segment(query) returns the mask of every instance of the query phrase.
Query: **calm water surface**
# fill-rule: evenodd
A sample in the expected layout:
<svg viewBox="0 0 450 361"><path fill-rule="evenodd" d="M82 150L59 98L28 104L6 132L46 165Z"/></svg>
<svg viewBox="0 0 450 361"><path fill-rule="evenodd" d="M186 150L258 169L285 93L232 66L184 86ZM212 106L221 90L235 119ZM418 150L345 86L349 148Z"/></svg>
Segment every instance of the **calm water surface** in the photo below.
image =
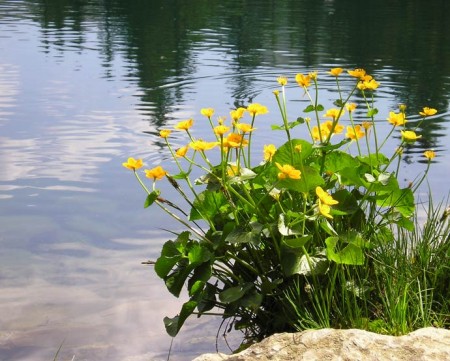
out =
<svg viewBox="0 0 450 361"><path fill-rule="evenodd" d="M199 109L214 106L217 115L227 115L232 108L254 102L266 104L271 112L258 123L257 145L281 142L283 137L268 131L270 124L279 123L273 94L279 74L291 77L287 90L290 112L296 118L307 102L291 78L297 73L317 70L322 73L337 65L347 68L364 67L383 85L377 93L381 136L389 131L385 118L400 102L408 105L410 125L419 120L415 115L424 105L439 108L439 115L428 119L420 131L424 138L405 151L401 180L407 183L424 170L422 151L433 147L438 155L430 171L429 184L437 201L448 196L450 124L450 23L445 19L450 10L449 1L367 1L362 9L358 0L305 0L289 1L249 0L163 0L46 1L0 0L0 360L51 360L62 343L61 360L165 360L171 342L163 328L163 316L175 316L183 300L174 300L151 270L140 262L155 258L167 235L160 229L175 226L155 209L142 209L145 196L130 173L120 165L128 156L143 157L148 168L162 162L170 170L169 155L156 133L191 116L200 122ZM194 318L174 341L172 360L188 360L201 353L214 351L217 321ZM326 90L333 84L323 76L324 105L331 106L333 95ZM208 139L210 135L200 127L194 135ZM175 144L184 145L185 140L177 134L172 139ZM219 336L219 350L230 351ZM394 138L386 147L393 150L397 143ZM419 196L426 198L427 188Z"/></svg>

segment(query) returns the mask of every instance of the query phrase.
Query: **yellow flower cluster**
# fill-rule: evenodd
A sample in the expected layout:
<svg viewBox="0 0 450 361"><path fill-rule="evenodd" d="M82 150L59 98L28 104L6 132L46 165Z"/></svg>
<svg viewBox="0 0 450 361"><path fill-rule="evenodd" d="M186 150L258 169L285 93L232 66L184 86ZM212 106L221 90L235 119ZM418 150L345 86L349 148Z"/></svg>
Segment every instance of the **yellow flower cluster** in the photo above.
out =
<svg viewBox="0 0 450 361"><path fill-rule="evenodd" d="M163 178L167 173L161 166L158 166L154 168L149 170L144 170L145 173L148 178L155 180L159 180ZM137 170L143 167L143 160L141 159L136 159L132 157L131 157L126 160L128 161L121 164L126 168L135 172Z"/></svg>

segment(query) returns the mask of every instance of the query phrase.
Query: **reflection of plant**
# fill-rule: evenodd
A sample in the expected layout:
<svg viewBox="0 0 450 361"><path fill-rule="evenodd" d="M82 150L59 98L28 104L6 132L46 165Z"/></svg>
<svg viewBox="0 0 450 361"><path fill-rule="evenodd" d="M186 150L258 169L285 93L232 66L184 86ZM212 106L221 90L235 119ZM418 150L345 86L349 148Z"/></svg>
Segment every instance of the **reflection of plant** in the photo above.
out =
<svg viewBox="0 0 450 361"><path fill-rule="evenodd" d="M412 129L406 129L407 119L404 106L400 106L400 113L390 112L387 119L393 126L386 139L378 140L374 120L377 111L373 95L379 84L361 68L347 72L356 82L349 94L344 95L339 85L339 78L343 73L342 68L334 68L328 73L337 80L335 108L325 110L319 102L318 73L298 74L295 79L311 102L303 112L311 114L316 124L308 117L300 117L293 121L288 120L285 94L286 76L277 79L281 89L274 92L283 124L271 127L286 133L287 141L277 149L272 143L263 147L264 161L253 166L252 140L256 118L268 113L266 107L257 103L231 111L231 124L221 118L214 124L212 107L200 111L208 119L214 139L210 141L195 138L190 130L194 125L193 118L179 122L174 129L186 132L189 144L174 150L170 141L171 130L165 129L160 132L179 170L177 174L170 174L160 166L144 172L154 182L149 190L136 171L142 167L142 161L131 158L123 165L132 171L148 194L144 207L156 204L186 227L176 238L165 243L155 266L156 273L164 280L169 291L177 297L186 285L189 297L176 317L164 319L169 335L175 336L189 315L220 314L237 328L245 331L248 338L258 339L276 332L297 330L314 327L358 327L392 333L401 333L446 318L435 307L446 303L431 291L435 285L428 277L427 264L421 263L415 268L408 269L407 263L415 261L414 244L410 250L403 241L417 232L413 216L415 211L414 192L426 176L434 154L431 150L424 153L428 163L427 169L417 182L402 189L398 181L399 164L403 146L420 138L415 132L420 124ZM165 177L190 207L189 213L161 196L155 182ZM355 124L353 117L357 105L349 101L357 91L362 95L366 105L367 120L361 124ZM402 135L399 147L389 158L381 152L386 140L399 126ZM441 226L439 233L424 239L434 242L444 234L443 247L439 257L448 257L448 227ZM293 138L292 129L305 123L311 140ZM191 175L194 168L202 170L204 175L192 182ZM218 148L217 164L213 164L208 154ZM436 113L435 109L423 108L423 119ZM348 113L349 124L346 128L339 122ZM397 297L401 297L401 307L396 314L392 308L399 305ZM349 153L352 144L356 145L356 157ZM332 141L345 131L345 137L336 143ZM249 114L250 123L243 122L244 114ZM386 270L401 266L397 273ZM409 271L403 275L403 266Z"/></svg>

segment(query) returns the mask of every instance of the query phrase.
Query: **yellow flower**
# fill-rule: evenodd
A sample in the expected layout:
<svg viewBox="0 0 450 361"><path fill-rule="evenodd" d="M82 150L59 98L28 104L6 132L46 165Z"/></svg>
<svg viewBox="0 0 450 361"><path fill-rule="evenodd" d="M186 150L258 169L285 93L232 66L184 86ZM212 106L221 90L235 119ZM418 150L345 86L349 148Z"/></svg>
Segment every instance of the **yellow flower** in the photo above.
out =
<svg viewBox="0 0 450 361"><path fill-rule="evenodd" d="M240 175L239 174L239 168L238 166L229 164L227 170L227 172L228 176L232 177Z"/></svg>
<svg viewBox="0 0 450 361"><path fill-rule="evenodd" d="M162 138L166 138L171 134L171 130L165 129L164 129L160 131L160 137Z"/></svg>
<svg viewBox="0 0 450 361"><path fill-rule="evenodd" d="M202 108L201 110L201 114L208 118L211 118L213 115L215 111L213 108Z"/></svg>
<svg viewBox="0 0 450 361"><path fill-rule="evenodd" d="M204 151L209 150L221 143L215 142L206 142L200 139L189 143L189 146L193 149L197 151Z"/></svg>
<svg viewBox="0 0 450 361"><path fill-rule="evenodd" d="M422 137L420 136L422 135L418 135L413 131L401 131L402 136L403 140L408 142L413 142Z"/></svg>
<svg viewBox="0 0 450 361"><path fill-rule="evenodd" d="M431 116L437 113L437 110L433 108L425 107L424 106L423 111L419 112L419 114L425 117L427 116Z"/></svg>
<svg viewBox="0 0 450 361"><path fill-rule="evenodd" d="M247 111L253 116L260 115L268 113L268 111L267 107L262 105L258 103L252 103L254 104L249 104L247 107Z"/></svg>
<svg viewBox="0 0 450 361"><path fill-rule="evenodd" d="M395 149L395 153L398 155L402 155L404 150L404 149L403 147L399 147Z"/></svg>
<svg viewBox="0 0 450 361"><path fill-rule="evenodd" d="M274 154L275 154L276 150L276 149L275 145L271 144L267 145L264 145L264 160L267 161L271 161Z"/></svg>
<svg viewBox="0 0 450 361"><path fill-rule="evenodd" d="M399 113L396 113L391 111L389 114L389 117L387 118L388 122L394 125L395 126L400 126L405 125L405 124L407 121L404 113L403 112Z"/></svg>
<svg viewBox="0 0 450 361"><path fill-rule="evenodd" d="M357 85L358 89L363 90L374 90L378 88L379 84L379 83L374 80L376 79L372 79L368 80L360 81Z"/></svg>
<svg viewBox="0 0 450 361"><path fill-rule="evenodd" d="M330 131L331 132L333 124L333 121L325 121L321 126L321 128L326 129L324 130L329 132L327 133L328 135ZM339 134L343 132L344 126L337 123L335 126L333 133L335 134Z"/></svg>
<svg viewBox="0 0 450 361"><path fill-rule="evenodd" d="M333 120L338 118L338 117L343 115L344 114L344 110L339 109L335 108L331 108L327 110L324 116L325 117L331 117Z"/></svg>
<svg viewBox="0 0 450 361"><path fill-rule="evenodd" d="M300 86L305 88L311 85L311 77L308 75L304 76L306 75L300 73L296 75L295 79L299 86Z"/></svg>
<svg viewBox="0 0 450 361"><path fill-rule="evenodd" d="M280 180L287 179L296 179L296 180L300 179L301 175L301 171L296 169L292 166L287 164L283 165L281 165L278 163L276 163L277 168L281 171L278 173L278 177Z"/></svg>
<svg viewBox="0 0 450 361"><path fill-rule="evenodd" d="M318 205L320 214L321 214L326 217L331 219L333 218L330 213L331 209L332 208L328 205L324 204L319 200Z"/></svg>
<svg viewBox="0 0 450 361"><path fill-rule="evenodd" d="M273 93L276 97L278 97L280 92L279 90L274 90Z"/></svg>
<svg viewBox="0 0 450 361"><path fill-rule="evenodd" d="M348 70L348 74L351 76L362 79L363 78L366 76L366 72L365 70L360 68L357 68L353 70Z"/></svg>
<svg viewBox="0 0 450 361"><path fill-rule="evenodd" d="M277 78L277 82L278 82L280 86L284 86L286 85L288 80L287 77L283 76L281 76Z"/></svg>
<svg viewBox="0 0 450 361"><path fill-rule="evenodd" d="M122 163L123 166L128 169L131 170L135 171L143 166L143 160L141 159L136 159L131 157L129 158L128 158L127 162Z"/></svg>
<svg viewBox="0 0 450 361"><path fill-rule="evenodd" d="M319 186L317 186L316 189L316 193L322 203L329 206L334 205L339 203L339 202L332 198L332 197L329 193L325 191Z"/></svg>
<svg viewBox="0 0 450 361"><path fill-rule="evenodd" d="M347 103L346 106L347 111L350 113L354 111L355 111L355 110L357 106L357 104L353 103Z"/></svg>
<svg viewBox="0 0 450 361"><path fill-rule="evenodd" d="M224 147L239 148L239 147L248 145L248 140L244 139L244 137L240 134L234 133L230 133L224 141Z"/></svg>
<svg viewBox="0 0 450 361"><path fill-rule="evenodd" d="M184 146L176 150L176 156L180 157L184 157L187 153L189 147L188 146Z"/></svg>
<svg viewBox="0 0 450 361"><path fill-rule="evenodd" d="M236 109L231 111L230 114L230 115L234 122L236 122L243 117L244 113L246 110L246 108L240 107Z"/></svg>
<svg viewBox="0 0 450 361"><path fill-rule="evenodd" d="M315 141L320 141L320 140L324 141L328 136L330 132L328 128L329 127L324 127L322 124L319 131L319 129L318 126L314 126L312 129L312 136ZM321 138L322 136L322 140Z"/></svg>
<svg viewBox="0 0 450 361"><path fill-rule="evenodd" d="M331 75L337 77L342 73L343 69L338 67L336 68L332 68L329 72Z"/></svg>
<svg viewBox="0 0 450 361"><path fill-rule="evenodd" d="M193 125L194 123L193 119L187 119L189 120L182 121L177 124L174 128L178 130L186 130L190 129Z"/></svg>
<svg viewBox="0 0 450 361"><path fill-rule="evenodd" d="M214 128L214 133L217 135L223 135L230 130L230 128L224 125L219 125L215 127Z"/></svg>
<svg viewBox="0 0 450 361"><path fill-rule="evenodd" d="M432 160L436 155L434 151L432 150L428 150L424 152L424 156L429 160Z"/></svg>
<svg viewBox="0 0 450 361"><path fill-rule="evenodd" d="M240 130L244 133L252 132L252 131L256 129L257 128L252 128L250 124L242 123L238 123L237 125L236 123L236 128Z"/></svg>
<svg viewBox="0 0 450 361"><path fill-rule="evenodd" d="M302 151L302 146L303 145L299 144L295 146L294 149L296 152L301 153Z"/></svg>
<svg viewBox="0 0 450 361"><path fill-rule="evenodd" d="M227 116L221 116L219 117L218 117L217 121L219 125L223 125L224 121L225 123L226 117Z"/></svg>
<svg viewBox="0 0 450 361"><path fill-rule="evenodd" d="M307 75L313 80L317 80L317 77L318 75L317 71L312 71L314 72L311 72Z"/></svg>
<svg viewBox="0 0 450 361"><path fill-rule="evenodd" d="M167 172L160 166L158 166L154 168L149 170L145 170L145 173L146 177L155 180L160 180L165 176Z"/></svg>
<svg viewBox="0 0 450 361"><path fill-rule="evenodd" d="M367 131L368 130L372 127L372 123L367 121L363 121L365 122L361 122L363 123L361 124L363 128Z"/></svg>
<svg viewBox="0 0 450 361"><path fill-rule="evenodd" d="M347 126L347 129L346 138L349 138L353 140L362 138L365 134L365 132L361 130L361 126L360 125L356 125L354 129L353 128L352 126Z"/></svg>
<svg viewBox="0 0 450 361"><path fill-rule="evenodd" d="M400 111L404 113L406 110L407 106L404 104L399 104L399 106L398 106Z"/></svg>

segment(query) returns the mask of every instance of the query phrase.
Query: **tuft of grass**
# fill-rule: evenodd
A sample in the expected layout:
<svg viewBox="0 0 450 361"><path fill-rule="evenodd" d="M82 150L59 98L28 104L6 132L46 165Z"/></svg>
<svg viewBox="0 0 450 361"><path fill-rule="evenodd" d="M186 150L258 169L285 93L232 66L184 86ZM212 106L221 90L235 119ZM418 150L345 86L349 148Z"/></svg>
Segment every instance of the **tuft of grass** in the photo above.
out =
<svg viewBox="0 0 450 361"><path fill-rule="evenodd" d="M340 328L356 328L384 334L402 335L424 327L450 327L450 261L450 223L448 215L441 205L435 206L430 198L426 211L426 222L422 225L416 216L414 221L415 227L411 231L398 227L392 230L395 238L387 240L380 236L377 245L367 251L367 261L364 266L332 265L325 278L297 276L279 297L279 301L283 306L283 318L296 320L292 326L296 331L329 327Z"/></svg>

